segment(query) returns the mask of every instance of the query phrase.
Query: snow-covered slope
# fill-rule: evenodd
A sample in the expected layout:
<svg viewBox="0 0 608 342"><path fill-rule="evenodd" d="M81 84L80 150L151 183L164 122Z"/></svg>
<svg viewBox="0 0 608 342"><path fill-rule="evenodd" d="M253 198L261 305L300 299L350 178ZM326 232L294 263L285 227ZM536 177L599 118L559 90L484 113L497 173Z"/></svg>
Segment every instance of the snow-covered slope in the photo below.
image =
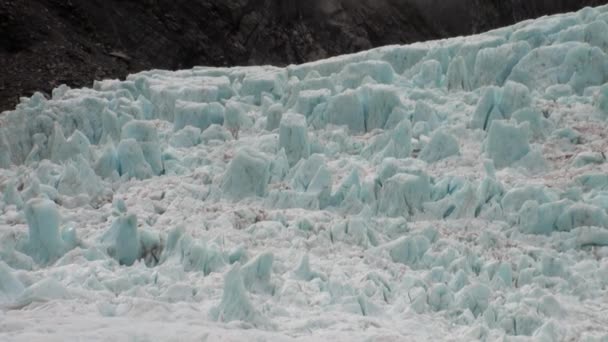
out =
<svg viewBox="0 0 608 342"><path fill-rule="evenodd" d="M476 340L606 341L608 334L608 171L605 154L608 144L608 6L526 22L476 36L404 46L392 46L289 68L262 67L145 72L129 76L126 81L100 81L91 89L56 88L50 100L37 93L0 118L0 340L108 340L117 341L264 340L367 340L371 341Z"/></svg>

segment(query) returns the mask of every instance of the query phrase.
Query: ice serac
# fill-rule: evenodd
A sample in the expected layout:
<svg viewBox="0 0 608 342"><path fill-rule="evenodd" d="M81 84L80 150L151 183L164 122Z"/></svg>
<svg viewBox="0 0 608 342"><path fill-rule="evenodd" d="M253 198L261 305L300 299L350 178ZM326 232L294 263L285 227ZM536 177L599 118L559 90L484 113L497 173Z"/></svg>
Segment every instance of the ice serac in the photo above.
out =
<svg viewBox="0 0 608 342"><path fill-rule="evenodd" d="M250 291L254 292L273 293L274 291L274 285L270 282L274 257L273 253L263 253L242 266L241 273L245 287Z"/></svg>
<svg viewBox="0 0 608 342"><path fill-rule="evenodd" d="M174 131L177 131L187 126L192 126L204 130L213 124L223 125L224 121L225 109L220 103L200 103L181 101L176 101L175 108Z"/></svg>
<svg viewBox="0 0 608 342"><path fill-rule="evenodd" d="M600 111L603 118L608 118L608 84L604 84L600 89L600 90L597 101L597 107ZM1 138L0 136L0 140L1 142Z"/></svg>
<svg viewBox="0 0 608 342"><path fill-rule="evenodd" d="M493 160L496 167L500 169L511 165L525 156L531 150L528 141L528 131L527 127L522 125L516 126L507 123L507 122L499 120L500 121L493 121L490 127L485 145L485 151L487 156Z"/></svg>
<svg viewBox="0 0 608 342"><path fill-rule="evenodd" d="M306 118L302 114L286 113L281 120L279 130L279 148L284 149L290 165L294 165L301 159L307 158L310 154L310 148Z"/></svg>
<svg viewBox="0 0 608 342"><path fill-rule="evenodd" d="M119 166L118 172L121 176L126 175L127 178L147 179L154 175L152 168L146 160L140 144L134 139L125 139L120 142L117 149L118 166Z"/></svg>
<svg viewBox="0 0 608 342"><path fill-rule="evenodd" d="M381 61L366 61L346 65L342 71L337 76L340 84L344 87L354 89L360 86L362 82L366 77L370 77L380 84L391 84L395 73L391 65L388 63Z"/></svg>
<svg viewBox="0 0 608 342"><path fill-rule="evenodd" d="M239 264L235 264L226 274L224 278L224 288L222 298L219 306L212 309L210 314L213 319L221 322L242 321L252 324L257 327L262 327L268 324L267 319L262 316L260 312L256 310L248 297L241 272L241 268Z"/></svg>
<svg viewBox="0 0 608 342"><path fill-rule="evenodd" d="M3 168L8 169L11 164L11 154L9 144L5 133L3 128L0 128L0 168Z"/></svg>
<svg viewBox="0 0 608 342"><path fill-rule="evenodd" d="M391 177L383 184L379 194L378 207L378 212L391 217L397 217L401 216L408 217L412 216L422 209L422 204L430 199L431 188L428 176L424 175L419 175L400 173Z"/></svg>
<svg viewBox="0 0 608 342"><path fill-rule="evenodd" d="M111 228L103 235L102 242L107 245L108 253L112 256L122 265L130 266L141 257L141 251L140 238L137 226L137 217L133 214L126 213L121 215L113 222Z"/></svg>
<svg viewBox="0 0 608 342"><path fill-rule="evenodd" d="M503 88L492 86L485 88L482 97L477 105L471 124L471 128L476 128L488 130L494 120L503 120L510 119L515 111L530 106L531 102L531 97L528 89L525 85L508 80Z"/></svg>
<svg viewBox="0 0 608 342"><path fill-rule="evenodd" d="M361 133L365 132L365 116L362 104L354 91L350 90L335 96L329 99L326 111L327 122L336 125L346 125L353 133Z"/></svg>
<svg viewBox="0 0 608 342"><path fill-rule="evenodd" d="M25 289L24 285L17 279L13 273L13 271L4 261L0 260L0 304L5 304L15 300Z"/></svg>
<svg viewBox="0 0 608 342"><path fill-rule="evenodd" d="M469 75L464 59L460 56L455 58L451 61L447 70L447 86L448 90L453 91L469 91L471 87L470 82Z"/></svg>
<svg viewBox="0 0 608 342"><path fill-rule="evenodd" d="M158 175L162 173L163 169L160 145L157 130L153 123L139 120L134 120L129 122L123 127L121 135L122 139L134 139L138 143L146 162L150 167L154 175Z"/></svg>
<svg viewBox="0 0 608 342"><path fill-rule="evenodd" d="M268 158L259 152L248 148L243 148L237 152L234 158L230 163L224 176L222 182L222 189L227 196L233 199L238 200L250 196L257 196L264 197L267 193L268 184L270 179L270 168L271 164Z"/></svg>
<svg viewBox="0 0 608 342"><path fill-rule="evenodd" d="M429 142L420 152L419 158L429 163L431 163L459 154L459 144L456 138L443 130L439 130L434 133Z"/></svg>
<svg viewBox="0 0 608 342"><path fill-rule="evenodd" d="M34 198L28 201L25 208L25 213L29 229L29 237L27 245L28 254L36 261L41 264L45 265L53 262L63 255L71 247L63 241L59 227L60 221L60 215L55 203L47 199Z"/></svg>

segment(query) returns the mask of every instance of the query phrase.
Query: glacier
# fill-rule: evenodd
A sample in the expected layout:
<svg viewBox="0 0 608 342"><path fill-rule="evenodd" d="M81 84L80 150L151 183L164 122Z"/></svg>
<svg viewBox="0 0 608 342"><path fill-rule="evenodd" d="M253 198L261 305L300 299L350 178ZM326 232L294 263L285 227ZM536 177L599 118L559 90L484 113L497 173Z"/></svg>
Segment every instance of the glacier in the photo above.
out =
<svg viewBox="0 0 608 342"><path fill-rule="evenodd" d="M72 89L62 84L49 97L37 92L0 117L0 340L20 341L43 340L206 340L469 341L608 341L608 82L608 5L532 20L473 36L381 48L299 65L219 68L203 67L176 71L152 70L130 75L124 80L97 80L91 88Z"/></svg>

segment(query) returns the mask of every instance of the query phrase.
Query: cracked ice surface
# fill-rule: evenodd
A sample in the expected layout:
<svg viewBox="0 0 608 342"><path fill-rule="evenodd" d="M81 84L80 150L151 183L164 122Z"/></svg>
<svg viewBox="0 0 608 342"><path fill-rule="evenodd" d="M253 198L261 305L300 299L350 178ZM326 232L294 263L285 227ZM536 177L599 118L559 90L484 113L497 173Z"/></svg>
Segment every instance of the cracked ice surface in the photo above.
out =
<svg viewBox="0 0 608 342"><path fill-rule="evenodd" d="M118 341L199 340L407 340L606 341L608 337L608 150L608 6L524 22L476 36L377 49L290 67L200 68L171 72L154 70L129 76L126 81L102 80L89 89L56 88L50 100L37 93L0 118L0 339L14 341L114 340Z"/></svg>

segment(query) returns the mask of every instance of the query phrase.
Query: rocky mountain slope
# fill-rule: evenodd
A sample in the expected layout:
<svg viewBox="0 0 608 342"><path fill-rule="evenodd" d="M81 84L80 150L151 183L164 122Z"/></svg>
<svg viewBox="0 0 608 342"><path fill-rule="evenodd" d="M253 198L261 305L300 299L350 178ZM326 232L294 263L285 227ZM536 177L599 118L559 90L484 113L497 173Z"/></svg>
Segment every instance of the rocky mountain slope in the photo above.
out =
<svg viewBox="0 0 608 342"><path fill-rule="evenodd" d="M47 91L63 83L76 87L90 86L93 79L122 78L129 73L152 68L173 69L187 68L197 65L219 66L300 63L389 44L399 44L475 33L545 14L576 10L585 6L604 4L606 0L508 0L429 0L313 0L309 1L279 0L1 0L0 5L0 66L0 110L13 109L20 96L29 96L35 91Z"/></svg>

